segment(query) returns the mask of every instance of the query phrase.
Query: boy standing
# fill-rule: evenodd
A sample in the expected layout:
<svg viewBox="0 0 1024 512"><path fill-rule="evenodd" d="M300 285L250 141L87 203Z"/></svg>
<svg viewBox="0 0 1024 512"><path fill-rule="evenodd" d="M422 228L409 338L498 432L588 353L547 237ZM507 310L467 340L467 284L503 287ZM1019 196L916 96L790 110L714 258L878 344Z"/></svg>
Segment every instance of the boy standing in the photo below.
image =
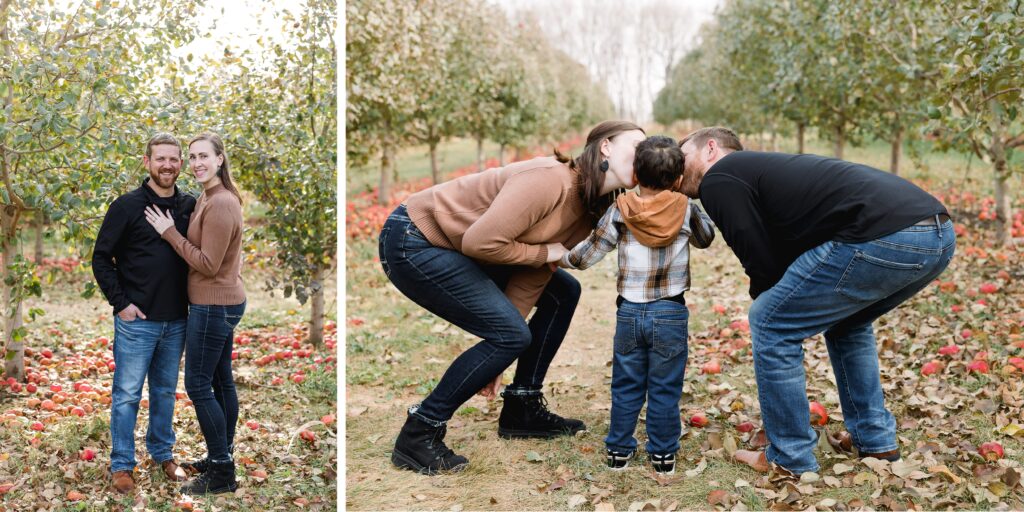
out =
<svg viewBox="0 0 1024 512"><path fill-rule="evenodd" d="M708 248L714 237L714 224L696 205L689 204L687 197L675 190L683 169L683 156L676 142L669 137L653 136L637 145L633 171L640 190L621 195L600 220L592 234L563 257L560 266L583 270L593 265L618 245L617 318L614 342L611 419L606 443L607 463L612 469L624 469L635 454L637 442L633 436L642 405L647 401L647 452L655 472L673 474L681 429L679 406L687 357L688 313L683 294L689 287L689 243L699 248Z"/></svg>

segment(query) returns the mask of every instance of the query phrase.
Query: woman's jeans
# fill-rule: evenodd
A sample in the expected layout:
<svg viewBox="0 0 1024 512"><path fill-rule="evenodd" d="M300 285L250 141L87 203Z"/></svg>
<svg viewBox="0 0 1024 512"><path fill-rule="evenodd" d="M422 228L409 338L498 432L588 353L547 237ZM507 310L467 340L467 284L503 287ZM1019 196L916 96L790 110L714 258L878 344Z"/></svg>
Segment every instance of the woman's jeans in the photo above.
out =
<svg viewBox="0 0 1024 512"><path fill-rule="evenodd" d="M190 305L186 331L185 370L185 389L193 403L201 430L207 445L208 459L214 462L230 462L235 429L238 419L238 401L231 368L231 355L233 348L233 330L239 323L244 313L246 303L232 306L212 305Z"/></svg>
<svg viewBox="0 0 1024 512"><path fill-rule="evenodd" d="M688 308L678 302L663 300L646 303L635 303L623 300L618 310L614 342L613 368L611 389L612 399L610 426L605 442L608 449L623 453L632 453L636 448L637 442L633 435L643 404L647 401L646 425L648 439L645 450L650 454L659 455L675 454L678 450L681 427L679 404L682 392L688 345Z"/></svg>
<svg viewBox="0 0 1024 512"><path fill-rule="evenodd" d="M793 472L817 471L819 467L813 453L818 436L810 426L802 343L806 339L823 332L837 387L846 426L860 452L878 453L897 449L895 419L884 405L873 321L919 292L944 271L955 253L955 237L950 220L940 227L934 225L912 226L901 231L864 243L827 242L806 252L791 264L780 281L754 301L749 311L756 379L762 416L768 440L767 459Z"/></svg>
<svg viewBox="0 0 1024 512"><path fill-rule="evenodd" d="M132 471L136 465L135 452L135 429L143 385L148 376L149 402L149 421L146 437L148 455L159 463L173 458L172 449L176 439L172 424L178 375L185 338L186 320L164 321L150 321L139 318L128 322L115 315L115 332L113 350L115 366L113 381L110 428L112 444L111 459L111 472Z"/></svg>
<svg viewBox="0 0 1024 512"><path fill-rule="evenodd" d="M504 287L511 273L524 267L501 265L481 265L459 252L433 246L412 222L402 204L390 215L383 227L379 239L379 254L384 271L397 289L417 304L445 320L483 339L456 358L433 390L413 412L417 417L438 427L451 418L458 408L518 359L518 363L512 387L541 388L548 368L567 331L581 292L579 283L564 270L556 271L537 302L536 311L528 324L505 295Z"/></svg>

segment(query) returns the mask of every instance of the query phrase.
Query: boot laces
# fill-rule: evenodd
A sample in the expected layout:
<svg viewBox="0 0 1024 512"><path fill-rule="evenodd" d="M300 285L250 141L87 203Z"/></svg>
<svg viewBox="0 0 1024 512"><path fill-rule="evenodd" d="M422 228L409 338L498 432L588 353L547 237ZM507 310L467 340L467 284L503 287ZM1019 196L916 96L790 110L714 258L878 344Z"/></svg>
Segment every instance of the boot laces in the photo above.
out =
<svg viewBox="0 0 1024 512"><path fill-rule="evenodd" d="M454 456L454 451L448 447L446 445L443 440L446 435L447 425L442 425L436 429L429 444L430 449L436 452L434 459L443 461L449 457Z"/></svg>
<svg viewBox="0 0 1024 512"><path fill-rule="evenodd" d="M552 412L548 409L548 402L545 396L541 395L536 395L529 398L527 401L532 411L537 415L550 422L559 422L563 421L563 418Z"/></svg>

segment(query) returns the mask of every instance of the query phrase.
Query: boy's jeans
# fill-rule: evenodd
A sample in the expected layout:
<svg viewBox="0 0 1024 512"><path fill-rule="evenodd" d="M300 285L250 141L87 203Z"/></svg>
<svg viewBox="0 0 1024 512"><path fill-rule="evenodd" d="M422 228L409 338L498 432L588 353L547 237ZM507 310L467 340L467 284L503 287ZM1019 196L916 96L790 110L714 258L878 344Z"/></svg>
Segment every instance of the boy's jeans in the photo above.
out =
<svg viewBox="0 0 1024 512"><path fill-rule="evenodd" d="M827 242L806 252L791 264L780 281L754 301L749 312L755 369L761 411L768 440L767 459L795 473L819 470L813 451L818 437L810 425L802 345L804 340L822 332L833 368L844 418L855 445L863 452L876 453L897 449L895 419L885 407L881 384L873 321L911 297L932 282L949 264L955 249L955 236L950 220L940 226L916 226L864 243Z"/></svg>
<svg viewBox="0 0 1024 512"><path fill-rule="evenodd" d="M681 426L679 403L682 391L685 367L687 359L688 309L680 303L664 300L647 303L635 303L623 300L618 310L614 343L611 417L608 435L605 441L608 449L626 453L636 450L637 442L633 435L641 409L646 399L648 403L646 421L648 440L645 450L650 454L659 455L674 454L678 451Z"/></svg>
<svg viewBox="0 0 1024 512"><path fill-rule="evenodd" d="M147 451L157 463L172 459L172 448L176 439L172 424L176 389L185 336L186 319L164 322L139 319L129 322L124 321L115 315L115 331L113 352L115 364L113 383L110 427L112 443L111 460L111 472L132 471L136 465L135 452L135 429L143 385L148 375L149 397L149 422L146 438Z"/></svg>

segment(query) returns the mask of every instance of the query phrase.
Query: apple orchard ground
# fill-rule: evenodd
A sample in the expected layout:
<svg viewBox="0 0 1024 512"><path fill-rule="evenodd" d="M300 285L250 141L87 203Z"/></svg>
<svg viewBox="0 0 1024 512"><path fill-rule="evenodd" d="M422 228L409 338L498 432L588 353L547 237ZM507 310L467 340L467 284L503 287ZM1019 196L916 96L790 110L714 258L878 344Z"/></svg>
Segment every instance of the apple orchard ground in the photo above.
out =
<svg viewBox="0 0 1024 512"><path fill-rule="evenodd" d="M447 444L470 459L470 467L461 473L430 478L392 468L389 454L408 407L430 391L453 357L477 341L405 299L388 283L376 259L376 242L368 238L348 241L347 330L346 506L351 509L579 510L766 509L786 510L821 509L1024 509L1020 482L1024 429L1024 274L1021 247L997 250L985 244L991 237L987 201L959 191L927 188L952 208L959 230L957 256L938 282L876 323L887 406L896 415L903 460L895 463L850 459L822 442L817 451L822 471L797 481L771 480L729 460L734 449L747 447L761 425L745 316L750 302L741 266L720 238L706 251L692 251L693 285L686 298L691 311L689 355L681 411L684 426L678 475L661 481L641 459L624 472L609 472L604 466L603 438L608 429L611 338L614 330L615 258L610 254L595 268L574 275L583 283L583 295L570 331L548 374L545 391L555 412L585 420L590 431L574 438L505 441L495 435L500 404L474 396L449 423ZM825 429L843 429L834 379L821 336L805 341L808 399L822 403L829 415ZM985 442L996 442L1005 450L1002 459L987 462L978 449ZM710 420L702 429L688 424L696 413ZM645 441L642 420L636 436ZM745 433L747 421L758 428Z"/></svg>
<svg viewBox="0 0 1024 512"><path fill-rule="evenodd" d="M236 334L234 370L240 403L235 455L240 489L234 494L189 499L176 492L180 485L169 481L149 462L144 439L148 416L144 402L136 429L136 451L139 464L134 475L139 489L135 496L114 495L109 486L109 422L111 374L109 368L113 327L110 309L100 295L87 300L78 296L86 281L92 279L88 269L77 268L73 260L60 260L43 268L44 296L25 305L45 309L45 314L29 324L27 365L34 376L32 393L25 385L17 392L4 385L0 398L0 510L150 510L285 509L334 510L337 495L336 412L336 323L329 321L325 334L327 347L316 349L308 343L304 324L309 308L263 291L261 272L251 265L245 269L248 298L247 312ZM174 423L177 439L173 454L177 460L193 460L206 454L194 411L184 392L183 375L179 377ZM327 293L328 315L334 319L336 295L332 278ZM53 283L47 283L50 267L56 270Z"/></svg>

